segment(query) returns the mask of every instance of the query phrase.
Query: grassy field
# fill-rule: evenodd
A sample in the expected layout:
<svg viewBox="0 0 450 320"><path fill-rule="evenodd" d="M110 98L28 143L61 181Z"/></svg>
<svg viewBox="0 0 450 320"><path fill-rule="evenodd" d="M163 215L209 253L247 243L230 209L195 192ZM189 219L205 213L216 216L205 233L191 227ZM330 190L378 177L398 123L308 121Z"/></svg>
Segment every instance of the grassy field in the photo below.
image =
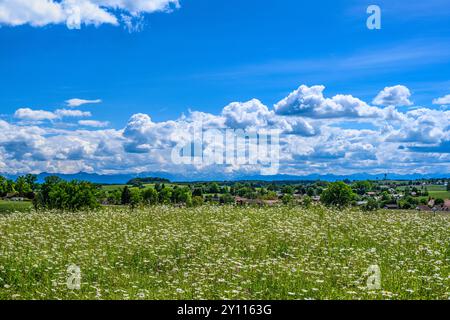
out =
<svg viewBox="0 0 450 320"><path fill-rule="evenodd" d="M434 198L449 199L450 199L450 191L448 191L446 190L446 186L436 185L432 185L434 186L428 186L427 188L429 192L429 195Z"/></svg>
<svg viewBox="0 0 450 320"><path fill-rule="evenodd" d="M30 202L17 202L0 200L0 214L10 213L17 212L29 212L32 208L32 203Z"/></svg>
<svg viewBox="0 0 450 320"><path fill-rule="evenodd" d="M133 211L108 208L101 212L76 214L40 213L18 213L0 216L0 299L450 299L450 215L433 215L402 211L370 213L331 210L318 207L310 209L280 207L255 209L227 207L204 207L193 209L166 207L157 207ZM381 290L369 290L366 285L368 276L367 271L370 265L378 265L381 270ZM68 265L79 265L81 272L81 290L67 289Z"/></svg>

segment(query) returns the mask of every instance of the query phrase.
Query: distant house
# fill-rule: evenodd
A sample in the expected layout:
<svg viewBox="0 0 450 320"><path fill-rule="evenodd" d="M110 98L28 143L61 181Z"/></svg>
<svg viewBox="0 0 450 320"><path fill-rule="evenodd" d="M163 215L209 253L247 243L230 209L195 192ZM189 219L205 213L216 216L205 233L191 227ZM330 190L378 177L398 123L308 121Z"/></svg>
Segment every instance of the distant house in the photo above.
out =
<svg viewBox="0 0 450 320"><path fill-rule="evenodd" d="M375 192L367 192L367 195L370 196L375 196L378 194Z"/></svg>
<svg viewBox="0 0 450 320"><path fill-rule="evenodd" d="M236 204L241 206L250 205L264 206L264 205L268 206L272 206L278 204L279 202L279 200L269 200L253 199L241 198L243 197L236 196L235 198Z"/></svg>
<svg viewBox="0 0 450 320"><path fill-rule="evenodd" d="M449 208L450 208L450 200L445 200L444 207Z"/></svg>
<svg viewBox="0 0 450 320"><path fill-rule="evenodd" d="M25 201L25 198L21 197L13 197L9 200L11 201L20 202Z"/></svg>
<svg viewBox="0 0 450 320"><path fill-rule="evenodd" d="M311 199L316 202L320 202L321 198L320 196L313 196Z"/></svg>
<svg viewBox="0 0 450 320"><path fill-rule="evenodd" d="M14 201L16 202L23 201L27 200L23 197L20 197L18 193L9 193L2 199L9 201Z"/></svg>
<svg viewBox="0 0 450 320"><path fill-rule="evenodd" d="M391 210L398 210L399 208L400 207L396 204L389 204L385 205L384 209Z"/></svg>
<svg viewBox="0 0 450 320"><path fill-rule="evenodd" d="M368 201L359 201L355 204L357 204L357 206L363 206L368 204Z"/></svg>

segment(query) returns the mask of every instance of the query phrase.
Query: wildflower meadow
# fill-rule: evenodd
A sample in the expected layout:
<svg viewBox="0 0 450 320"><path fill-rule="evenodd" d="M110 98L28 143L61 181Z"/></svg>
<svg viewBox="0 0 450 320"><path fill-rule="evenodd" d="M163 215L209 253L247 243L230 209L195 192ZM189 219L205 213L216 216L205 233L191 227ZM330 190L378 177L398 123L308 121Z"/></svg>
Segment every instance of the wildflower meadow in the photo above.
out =
<svg viewBox="0 0 450 320"><path fill-rule="evenodd" d="M444 299L450 299L450 214L419 213L412 211L391 211L365 212L348 209L343 210L327 209L318 205L310 208L281 206L257 208L229 206L204 206L196 208L176 208L172 206L160 206L131 210L127 208L105 208L96 212L73 213L41 212L15 213L0 215L0 299L128 299L132 300L187 299ZM370 287L369 282L374 265L379 272L379 287ZM79 285L70 287L74 275Z"/></svg>

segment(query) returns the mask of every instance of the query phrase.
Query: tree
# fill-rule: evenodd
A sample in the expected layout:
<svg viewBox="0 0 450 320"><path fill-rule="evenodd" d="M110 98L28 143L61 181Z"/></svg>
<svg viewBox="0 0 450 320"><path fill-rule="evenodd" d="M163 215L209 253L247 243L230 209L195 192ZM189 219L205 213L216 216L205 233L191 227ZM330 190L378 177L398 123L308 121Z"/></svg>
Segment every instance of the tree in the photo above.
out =
<svg viewBox="0 0 450 320"><path fill-rule="evenodd" d="M156 205L158 202L158 195L157 191L153 188L148 188L144 190L143 189L142 196L143 200L146 205Z"/></svg>
<svg viewBox="0 0 450 320"><path fill-rule="evenodd" d="M282 200L283 204L286 205L292 204L294 200L294 197L290 194L284 194L281 200Z"/></svg>
<svg viewBox="0 0 450 320"><path fill-rule="evenodd" d="M31 187L27 182L25 177L22 176L17 178L16 183L15 189L19 194L19 196L24 197L28 195L32 191Z"/></svg>
<svg viewBox="0 0 450 320"><path fill-rule="evenodd" d="M203 189L200 187L196 187L198 188L195 188L192 194L195 197L203 197Z"/></svg>
<svg viewBox="0 0 450 320"><path fill-rule="evenodd" d="M159 193L158 192L158 197L159 203L164 204L170 204L171 201L171 197L172 193L170 189L165 187L164 188L163 187Z"/></svg>
<svg viewBox="0 0 450 320"><path fill-rule="evenodd" d="M321 196L321 200L325 205L330 206L344 207L349 205L355 196L351 187L346 184L342 182L336 182L328 185L328 189L324 190Z"/></svg>
<svg viewBox="0 0 450 320"><path fill-rule="evenodd" d="M357 181L353 186L354 189L357 194L362 195L366 194L368 192L372 191L373 187L371 182L367 181Z"/></svg>
<svg viewBox="0 0 450 320"><path fill-rule="evenodd" d="M367 201L367 202L362 208L363 211L377 211L379 208L379 203L373 198L369 198Z"/></svg>
<svg viewBox="0 0 450 320"><path fill-rule="evenodd" d="M220 185L219 187L218 183L214 182L209 185L209 189L208 193L215 194L220 193Z"/></svg>
<svg viewBox="0 0 450 320"><path fill-rule="evenodd" d="M130 191L130 195L129 204L133 210L135 208L141 203L142 199L141 193L139 189L131 189Z"/></svg>
<svg viewBox="0 0 450 320"><path fill-rule="evenodd" d="M38 177L35 175L31 174L27 174L25 177L26 184L27 183L30 187L32 192L34 192L37 188L38 185L37 182Z"/></svg>
<svg viewBox="0 0 450 320"><path fill-rule="evenodd" d="M293 195L295 191L295 189L291 186L285 186L284 188L283 186L282 192L283 194L288 195Z"/></svg>
<svg viewBox="0 0 450 320"><path fill-rule="evenodd" d="M15 182L12 180L7 180L6 183L6 193L14 193L16 192L15 187Z"/></svg>
<svg viewBox="0 0 450 320"><path fill-rule="evenodd" d="M199 196L194 196L192 199L192 206L197 207L202 206L204 202L204 201L203 197Z"/></svg>
<svg viewBox="0 0 450 320"><path fill-rule="evenodd" d="M0 197L2 197L6 195L7 191L7 180L2 176L0 176Z"/></svg>
<svg viewBox="0 0 450 320"><path fill-rule="evenodd" d="M96 195L98 191L97 187L92 183L80 181L75 181L67 182L55 177L48 177L33 201L36 209L40 209L61 210L74 212L82 210L90 210L97 209L99 205Z"/></svg>
<svg viewBox="0 0 450 320"><path fill-rule="evenodd" d="M307 196L312 197L315 195L315 189L312 187L308 187L307 192Z"/></svg>
<svg viewBox="0 0 450 320"><path fill-rule="evenodd" d="M121 198L121 204L124 205L129 205L131 202L131 192L127 185L126 185L122 191Z"/></svg>
<svg viewBox="0 0 450 320"><path fill-rule="evenodd" d="M227 193L228 194L224 194L220 199L220 201L221 203L226 205L235 204L235 199L231 194Z"/></svg>
<svg viewBox="0 0 450 320"><path fill-rule="evenodd" d="M191 206L192 204L192 194L190 188L186 187L180 188L182 187L178 187L173 189L171 199L172 197L172 202L176 204L186 204L187 206Z"/></svg>
<svg viewBox="0 0 450 320"><path fill-rule="evenodd" d="M307 208L311 207L312 203L312 198L306 195L306 196L303 197L302 203L305 208Z"/></svg>

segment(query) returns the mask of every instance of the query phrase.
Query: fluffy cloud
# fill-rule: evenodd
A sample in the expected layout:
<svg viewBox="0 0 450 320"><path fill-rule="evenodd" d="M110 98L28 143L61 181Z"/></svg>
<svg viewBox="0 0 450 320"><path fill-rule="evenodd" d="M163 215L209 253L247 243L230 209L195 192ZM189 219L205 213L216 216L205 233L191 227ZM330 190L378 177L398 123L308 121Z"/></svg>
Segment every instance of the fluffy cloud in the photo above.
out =
<svg viewBox="0 0 450 320"><path fill-rule="evenodd" d="M348 95L339 95L329 98L323 96L324 86L302 86L271 109L256 99L245 102L236 102L226 105L218 115L195 111L172 121L155 122L148 114L133 114L124 129L104 129L107 123L94 120L81 120L66 129L59 129L54 120L69 116L88 116L83 111L60 109L53 112L25 108L17 110L15 116L20 122L15 124L0 120L0 169L9 173L44 172L74 173L81 171L105 174L132 172L168 172L196 178L214 176L220 173L228 176L260 173L260 165L238 164L176 164L171 158L174 146L185 145L194 149L198 147L196 140L204 129L240 129L255 132L274 130L280 134L280 173L298 175L316 173L350 174L359 172L378 173L390 172L403 173L435 173L450 172L450 156L448 149L450 138L450 111L422 108L401 112L393 105L383 108L373 107L359 99ZM209 155L217 148L225 148L224 142L216 139L206 139L203 144L204 154ZM242 151L235 148L226 153Z"/></svg>
<svg viewBox="0 0 450 320"><path fill-rule="evenodd" d="M75 99L70 99L66 101L67 108L68 107L74 108L75 107L79 107L86 104L97 104L102 102L102 100L100 99L93 100L89 100L74 98Z"/></svg>
<svg viewBox="0 0 450 320"><path fill-rule="evenodd" d="M378 108L369 106L364 102L350 95L337 95L332 98L325 98L323 94L325 86L314 86L310 87L303 85L275 105L275 110L278 115L287 116L300 116L314 118L343 118L347 117L352 118L369 117L374 117L379 116L381 112Z"/></svg>
<svg viewBox="0 0 450 320"><path fill-rule="evenodd" d="M378 94L373 101L373 104L381 106L410 106L414 104L408 99L411 97L411 93L409 89L402 85L398 85L391 87L387 87Z"/></svg>
<svg viewBox="0 0 450 320"><path fill-rule="evenodd" d="M450 105L450 94L443 97L439 98L433 100L433 104L438 105Z"/></svg>
<svg viewBox="0 0 450 320"><path fill-rule="evenodd" d="M90 117L92 113L78 110L59 109L54 112L47 111L43 110L35 110L28 108L23 108L16 110L14 116L16 119L28 121L43 121L48 120L50 121L67 117Z"/></svg>
<svg viewBox="0 0 450 320"><path fill-rule="evenodd" d="M108 126L109 124L109 122L98 121L94 120L81 120L77 122L79 123L78 124L83 126L97 128L103 128Z"/></svg>
<svg viewBox="0 0 450 320"><path fill-rule="evenodd" d="M65 23L69 29L77 29L84 25L93 25L97 26L103 24L117 25L123 22L130 27L134 18L138 18L142 14L160 11L170 11L171 8L178 8L179 4L178 0L63 0L59 1L53 0L2 0L0 3L0 24L12 26L17 26L27 24L32 26L39 27L51 24L60 24Z"/></svg>
<svg viewBox="0 0 450 320"><path fill-rule="evenodd" d="M15 111L14 117L21 120L36 121L50 120L54 120L58 118L58 117L55 113L47 111L41 110L33 110L29 108L22 108Z"/></svg>
<svg viewBox="0 0 450 320"><path fill-rule="evenodd" d="M269 111L268 107L263 104L258 99L254 99L244 103L236 102L230 104L223 109L222 115L225 119L225 125L231 128L264 127L262 126L267 126L268 120L269 118L273 117L273 112Z"/></svg>
<svg viewBox="0 0 450 320"><path fill-rule="evenodd" d="M71 117L80 117L78 118L85 117L91 117L91 113L87 111L73 110L61 109L59 109L54 112L56 114L58 118Z"/></svg>

